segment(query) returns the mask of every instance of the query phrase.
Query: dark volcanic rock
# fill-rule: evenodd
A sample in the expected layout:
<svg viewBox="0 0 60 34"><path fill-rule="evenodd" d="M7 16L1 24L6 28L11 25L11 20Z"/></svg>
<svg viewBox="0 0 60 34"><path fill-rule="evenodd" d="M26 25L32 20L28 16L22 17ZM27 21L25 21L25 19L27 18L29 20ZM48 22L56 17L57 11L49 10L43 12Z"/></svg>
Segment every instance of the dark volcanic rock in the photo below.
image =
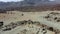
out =
<svg viewBox="0 0 60 34"><path fill-rule="evenodd" d="M3 22L0 22L0 27L4 26L3 25Z"/></svg>

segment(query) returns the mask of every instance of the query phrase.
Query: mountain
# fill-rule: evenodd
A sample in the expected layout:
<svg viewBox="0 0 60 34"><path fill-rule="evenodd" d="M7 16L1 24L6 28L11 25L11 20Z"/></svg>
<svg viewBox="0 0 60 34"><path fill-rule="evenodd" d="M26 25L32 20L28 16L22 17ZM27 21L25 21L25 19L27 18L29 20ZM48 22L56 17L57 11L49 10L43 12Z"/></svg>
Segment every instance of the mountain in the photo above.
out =
<svg viewBox="0 0 60 34"><path fill-rule="evenodd" d="M57 6L60 6L60 2L57 2L60 0L56 1L58 0L55 1L45 0L23 0L25 1L13 2L0 2L0 11L8 11L12 10L10 11L15 10L20 10L24 9L22 10L29 9L40 9L38 10L42 9L40 10L46 10L50 9L50 11L53 7L54 10L54 8L58 9ZM60 9L59 8L59 10L60 10Z"/></svg>
<svg viewBox="0 0 60 34"><path fill-rule="evenodd" d="M47 5L53 5L58 4L54 1L44 0L23 0L25 1L13 2L0 2L0 8L12 7L16 7L27 6L37 6L40 5L38 6Z"/></svg>

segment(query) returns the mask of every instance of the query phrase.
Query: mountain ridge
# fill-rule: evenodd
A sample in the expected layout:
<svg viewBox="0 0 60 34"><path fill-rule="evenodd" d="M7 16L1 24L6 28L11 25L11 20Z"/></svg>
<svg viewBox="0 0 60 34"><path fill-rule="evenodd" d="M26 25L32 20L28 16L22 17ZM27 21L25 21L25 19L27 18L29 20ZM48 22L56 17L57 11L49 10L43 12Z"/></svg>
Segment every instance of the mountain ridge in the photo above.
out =
<svg viewBox="0 0 60 34"><path fill-rule="evenodd" d="M0 12L4 11L2 12L6 11L10 11L19 10L17 11L23 10L23 11L31 9L30 10L34 9L32 10L38 10L36 11L41 10L43 11L48 10L60 10L59 6L60 8L60 3L56 3L55 1L43 0L23 0L25 1L13 2L0 2ZM29 12L29 11L28 10L28 12Z"/></svg>

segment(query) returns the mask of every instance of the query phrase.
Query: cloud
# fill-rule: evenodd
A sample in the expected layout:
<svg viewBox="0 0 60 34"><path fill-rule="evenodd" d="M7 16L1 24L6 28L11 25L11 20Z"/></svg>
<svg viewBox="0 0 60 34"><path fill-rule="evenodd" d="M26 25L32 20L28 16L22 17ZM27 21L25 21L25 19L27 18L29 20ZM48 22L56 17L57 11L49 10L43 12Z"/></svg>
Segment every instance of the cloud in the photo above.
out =
<svg viewBox="0 0 60 34"><path fill-rule="evenodd" d="M19 1L23 1L21 0L0 0L1 1L5 2L9 2L14 1L14 2Z"/></svg>
<svg viewBox="0 0 60 34"><path fill-rule="evenodd" d="M54 0L48 0L51 1L56 1Z"/></svg>

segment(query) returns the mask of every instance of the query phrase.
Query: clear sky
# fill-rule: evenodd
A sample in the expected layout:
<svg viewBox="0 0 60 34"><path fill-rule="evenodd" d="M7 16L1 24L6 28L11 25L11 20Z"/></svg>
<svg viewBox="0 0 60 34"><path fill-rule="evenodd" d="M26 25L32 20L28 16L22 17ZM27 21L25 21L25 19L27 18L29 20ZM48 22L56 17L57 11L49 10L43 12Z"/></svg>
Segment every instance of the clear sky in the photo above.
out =
<svg viewBox="0 0 60 34"><path fill-rule="evenodd" d="M21 0L0 0L1 1L5 2L9 2L14 1L14 2L19 1L23 1Z"/></svg>

